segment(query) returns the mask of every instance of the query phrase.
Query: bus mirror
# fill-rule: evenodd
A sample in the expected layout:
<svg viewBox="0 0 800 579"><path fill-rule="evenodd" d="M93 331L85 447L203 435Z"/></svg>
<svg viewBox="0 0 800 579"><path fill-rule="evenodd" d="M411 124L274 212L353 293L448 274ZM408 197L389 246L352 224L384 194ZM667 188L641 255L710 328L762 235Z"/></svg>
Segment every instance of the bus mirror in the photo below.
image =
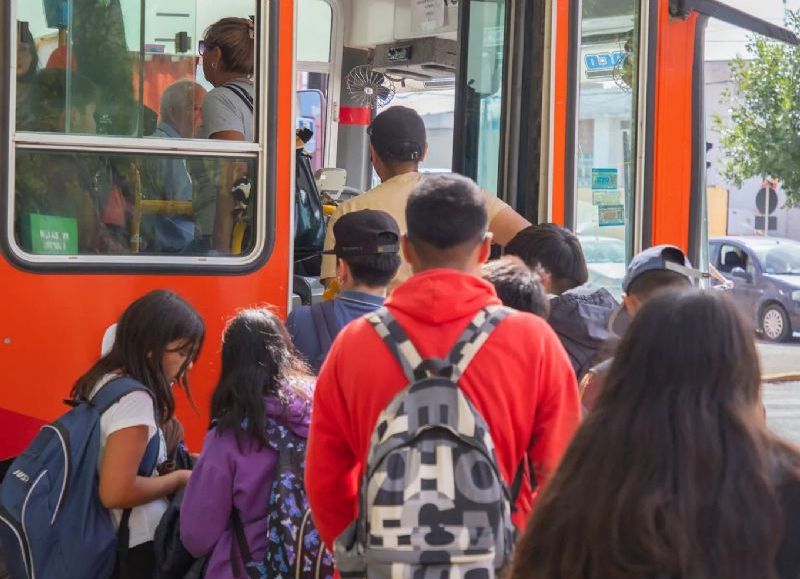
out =
<svg viewBox="0 0 800 579"><path fill-rule="evenodd" d="M347 173L346 169L336 168L323 168L316 171L315 178L320 193L326 194L332 199L338 199L342 191L346 187Z"/></svg>

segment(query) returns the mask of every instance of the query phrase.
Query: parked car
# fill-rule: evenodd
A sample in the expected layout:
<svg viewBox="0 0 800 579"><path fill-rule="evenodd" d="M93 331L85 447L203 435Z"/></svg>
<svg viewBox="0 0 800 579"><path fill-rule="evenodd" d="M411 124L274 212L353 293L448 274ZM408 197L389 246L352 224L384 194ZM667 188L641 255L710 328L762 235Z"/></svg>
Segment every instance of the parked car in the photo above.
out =
<svg viewBox="0 0 800 579"><path fill-rule="evenodd" d="M624 242L620 239L604 236L578 235L583 250L589 272L589 282L595 285L604 287L610 291L618 301L621 297L622 289L622 281L624 277L626 268L626 255Z"/></svg>
<svg viewBox="0 0 800 579"><path fill-rule="evenodd" d="M734 299L755 323L757 331L767 340L778 342L792 336L794 332L800 331L800 242L781 238L749 236L716 238L710 240L709 259L724 277L732 281L734 285L730 291Z"/></svg>

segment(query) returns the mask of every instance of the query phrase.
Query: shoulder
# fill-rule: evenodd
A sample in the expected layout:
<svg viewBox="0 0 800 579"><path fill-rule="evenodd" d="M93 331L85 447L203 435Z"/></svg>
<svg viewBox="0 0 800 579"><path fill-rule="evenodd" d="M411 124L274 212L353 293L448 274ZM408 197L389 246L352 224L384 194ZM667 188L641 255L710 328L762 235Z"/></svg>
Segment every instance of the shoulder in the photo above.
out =
<svg viewBox="0 0 800 579"><path fill-rule="evenodd" d="M295 329L310 322L312 313L312 306L303 305L292 309L292 310L287 317L286 322L287 329L291 332Z"/></svg>
<svg viewBox="0 0 800 579"><path fill-rule="evenodd" d="M136 426L147 426L151 437L157 429L155 418L155 410L152 397L148 393L141 391L136 391L125 395L116 403L111 406L103 415L101 419L101 427L107 436L119 430Z"/></svg>
<svg viewBox="0 0 800 579"><path fill-rule="evenodd" d="M220 86L215 88L205 96L202 107L204 111L218 109L220 107L233 110L236 108L234 98L236 98L231 89L224 86Z"/></svg>

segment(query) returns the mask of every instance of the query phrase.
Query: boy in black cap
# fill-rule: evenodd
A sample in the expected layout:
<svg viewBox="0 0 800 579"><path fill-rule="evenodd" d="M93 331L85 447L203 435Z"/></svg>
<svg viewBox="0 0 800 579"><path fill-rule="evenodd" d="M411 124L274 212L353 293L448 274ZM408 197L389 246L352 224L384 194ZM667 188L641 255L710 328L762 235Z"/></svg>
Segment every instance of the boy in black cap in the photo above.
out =
<svg viewBox="0 0 800 579"><path fill-rule="evenodd" d="M395 106L386 109L376 116L368 128L372 164L381 181L380 185L340 205L329 221L324 248L329 251L334 247L338 235L334 227L339 218L348 213L365 209L384 210L397 221L401 235L406 233L405 207L410 194L423 178L419 171L419 165L424 159L428 149L425 126L419 114L411 108ZM497 197L484 192L489 218L489 228L496 244L505 245L519 231L530 225L527 221ZM335 269L336 263L333 257L323 256L320 279L329 284L336 276ZM391 289L412 275L410 267L404 260L396 276L390 285Z"/></svg>
<svg viewBox="0 0 800 579"><path fill-rule="evenodd" d="M333 341L343 327L352 320L374 311L381 307L386 296L387 286L395 275L400 265L399 247L400 233L396 221L386 212L366 209L343 215L334 225L336 243L334 249L324 252L336 258L336 279L341 292L333 299L310 306L303 306L292 311L287 320L287 327L299 352L318 373Z"/></svg>
<svg viewBox="0 0 800 579"><path fill-rule="evenodd" d="M682 250L669 244L648 248L634 257L628 267L622 283L623 297L623 305L616 310L609 321L609 329L617 335L623 334L631 319L641 308L644 304L657 295L666 291L678 291L691 287L695 280L707 276L693 268ZM580 382L580 391L584 408L592 410L602 390L604 377L611 365L612 357L589 370Z"/></svg>

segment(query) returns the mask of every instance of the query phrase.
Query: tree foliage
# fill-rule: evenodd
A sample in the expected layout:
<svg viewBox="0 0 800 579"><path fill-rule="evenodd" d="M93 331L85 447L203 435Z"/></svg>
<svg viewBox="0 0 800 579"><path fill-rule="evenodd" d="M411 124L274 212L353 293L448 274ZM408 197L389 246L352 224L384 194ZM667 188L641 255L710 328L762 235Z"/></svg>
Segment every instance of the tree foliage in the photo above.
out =
<svg viewBox="0 0 800 579"><path fill-rule="evenodd" d="M714 120L715 127L721 134L721 147L728 158L721 172L727 180L741 187L745 180L754 177L778 179L787 196L787 206L800 206L800 49L759 37L751 37L746 44L750 59L738 57L731 62L731 74L736 90L723 92L723 102L730 106L730 121L727 122L717 115ZM787 27L800 34L800 12L788 12Z"/></svg>

